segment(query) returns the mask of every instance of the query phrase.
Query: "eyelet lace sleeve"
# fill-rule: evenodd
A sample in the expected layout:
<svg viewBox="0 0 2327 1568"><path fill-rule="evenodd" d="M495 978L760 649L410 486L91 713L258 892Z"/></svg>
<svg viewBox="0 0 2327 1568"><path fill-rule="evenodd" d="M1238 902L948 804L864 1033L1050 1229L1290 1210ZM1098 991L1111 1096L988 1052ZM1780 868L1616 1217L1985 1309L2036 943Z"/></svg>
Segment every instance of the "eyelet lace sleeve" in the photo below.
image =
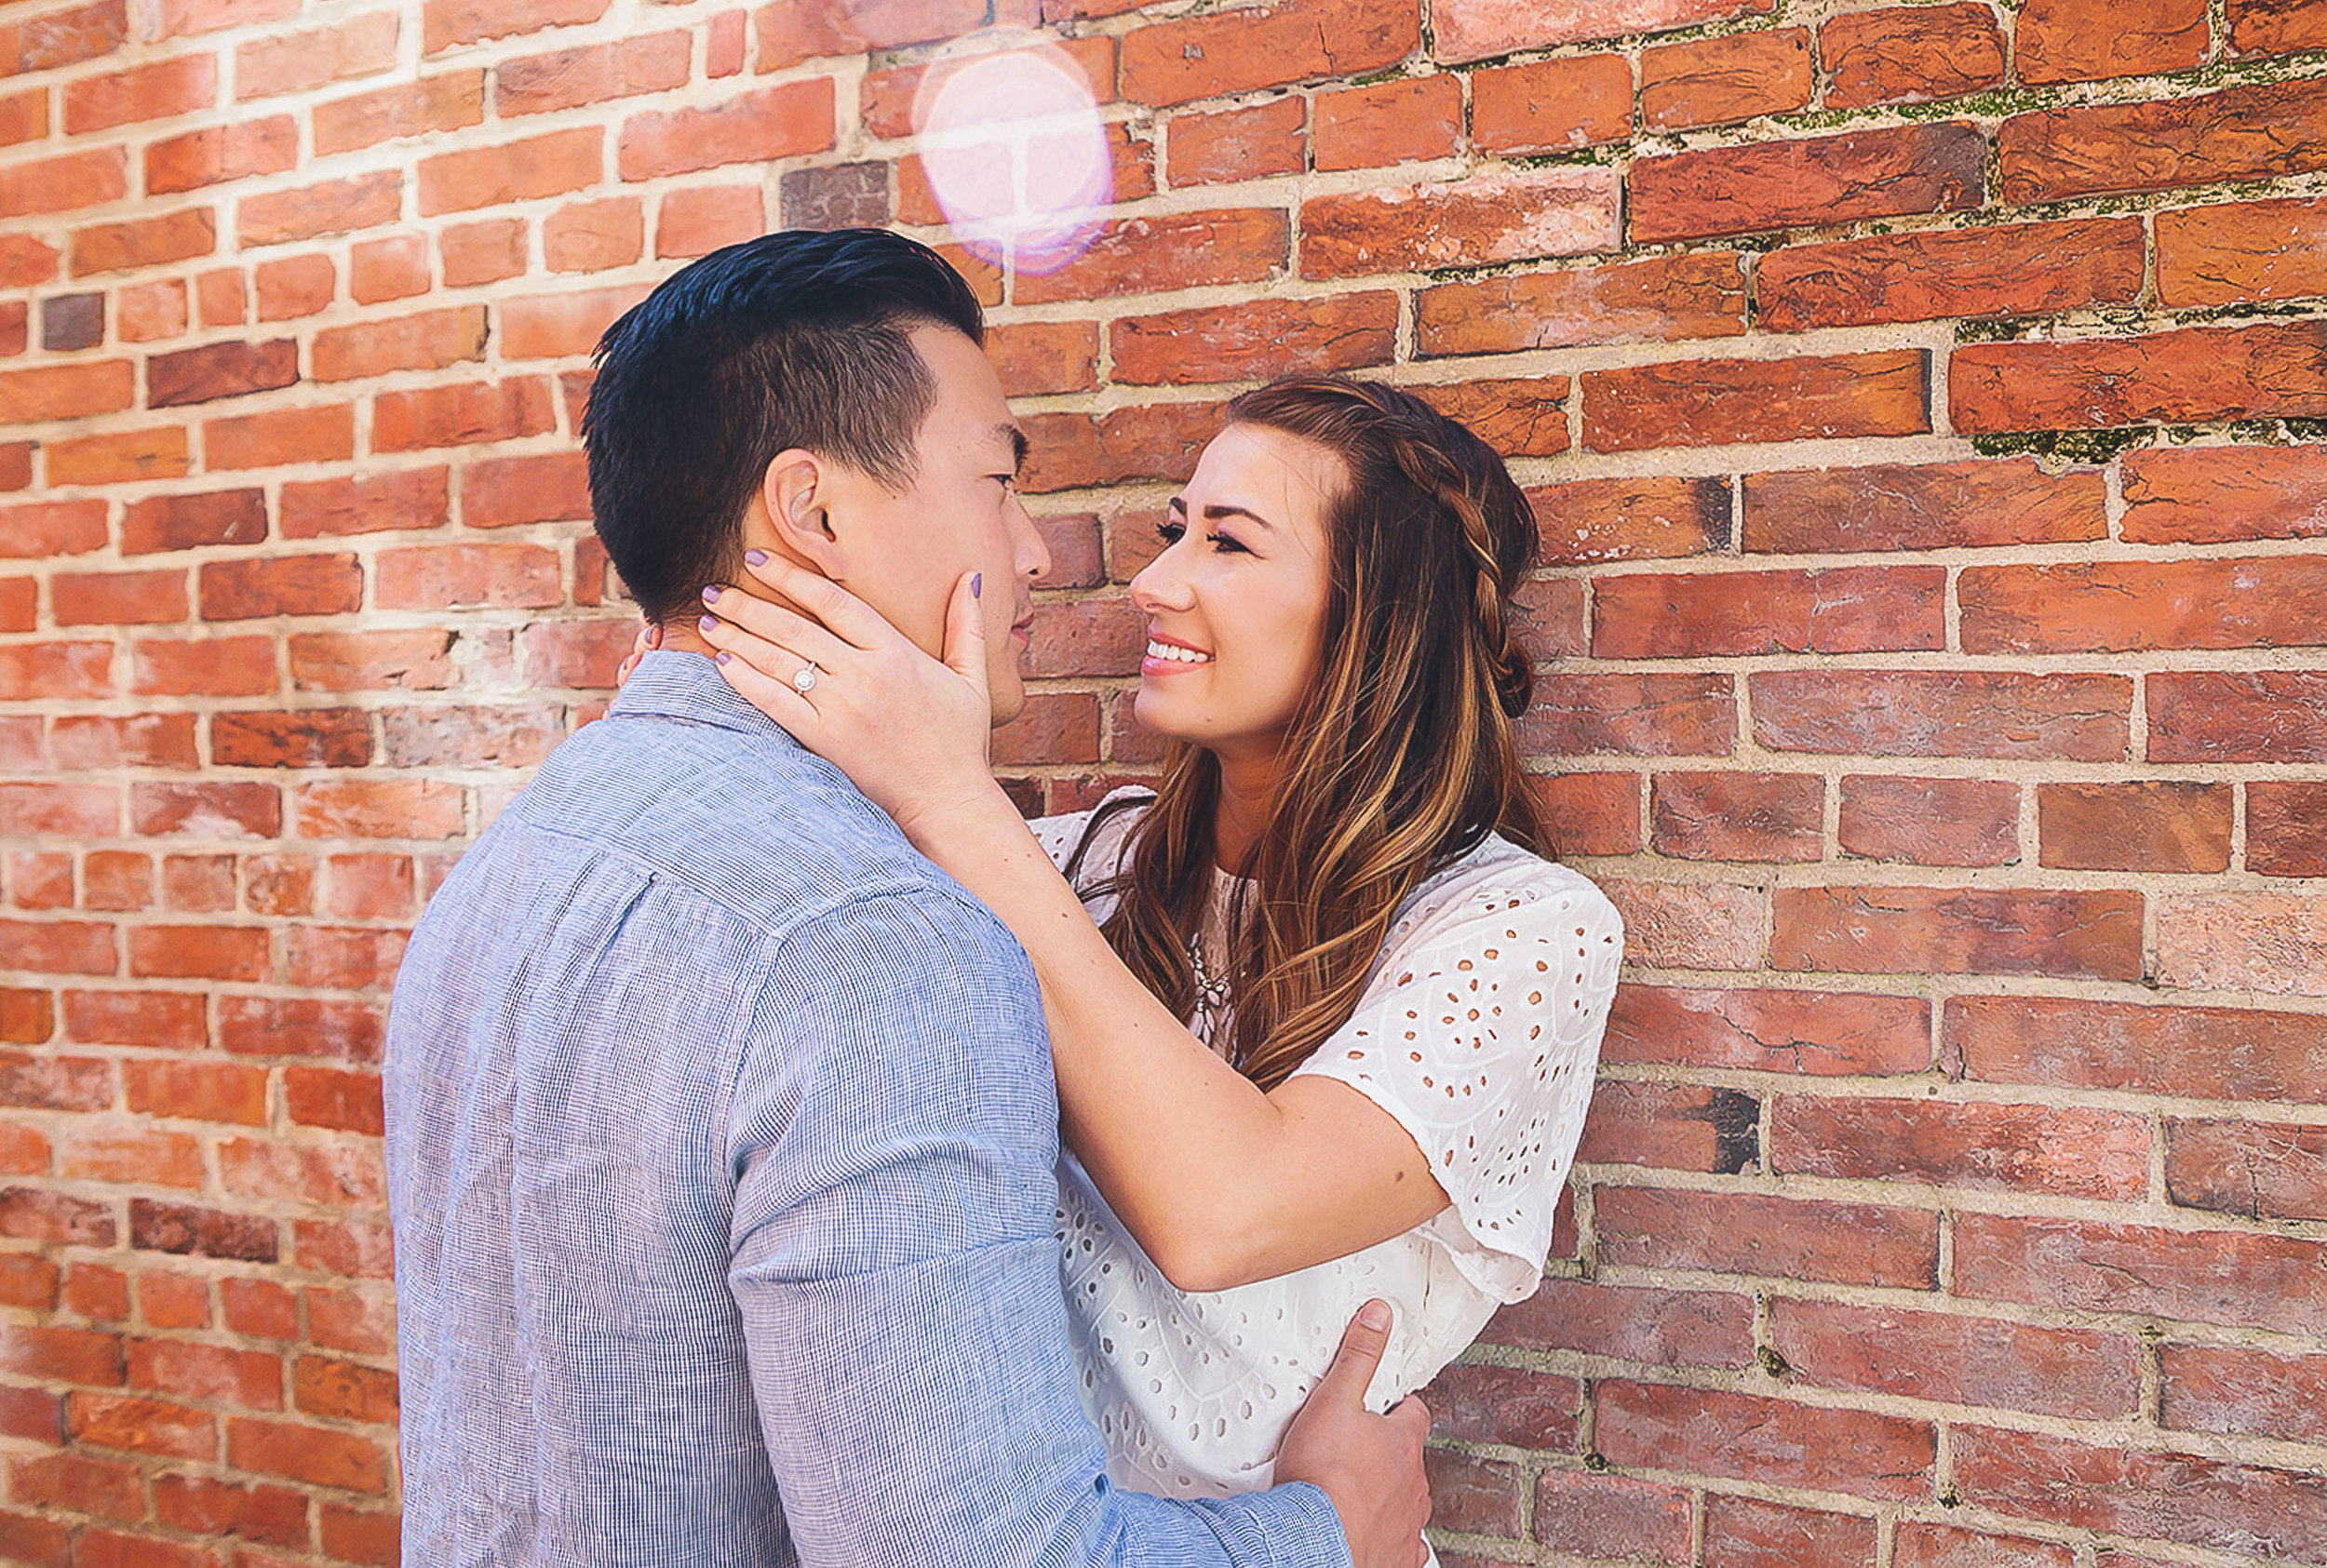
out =
<svg viewBox="0 0 2327 1568"><path fill-rule="evenodd" d="M1421 1148L1452 1205L1427 1227L1468 1280L1504 1302L1521 1300L1537 1287L1549 1251L1554 1212L1580 1134L1622 953L1622 923L1617 910L1589 879L1516 850L1430 884L1392 932L1367 994L1350 1021L1297 1071L1348 1083L1394 1117Z"/></svg>

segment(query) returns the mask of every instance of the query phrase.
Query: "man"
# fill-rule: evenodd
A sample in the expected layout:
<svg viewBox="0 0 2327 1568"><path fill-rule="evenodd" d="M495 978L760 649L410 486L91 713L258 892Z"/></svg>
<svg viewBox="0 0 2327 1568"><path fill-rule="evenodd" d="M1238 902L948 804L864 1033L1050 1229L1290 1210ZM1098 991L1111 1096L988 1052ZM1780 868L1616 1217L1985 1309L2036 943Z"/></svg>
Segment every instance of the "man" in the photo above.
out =
<svg viewBox="0 0 2327 1568"><path fill-rule="evenodd" d="M1285 1441L1277 1489L1245 1497L1181 1504L1115 1491L1072 1388L1053 1230L1056 1106L1039 995L1027 958L995 919L934 867L843 778L728 690L691 634L698 596L749 548L777 550L845 583L933 650L959 576L980 573L997 722L1018 712L1027 588L1048 560L1012 485L1025 445L983 352L977 302L934 251L881 231L767 236L687 267L609 330L585 429L599 530L627 585L666 632L604 720L564 744L461 863L417 931L397 985L387 1058L389 1186L397 1236L408 1561L420 1564L726 1565L1415 1564L1426 1510L1418 1409L1371 1416L1360 1401L1385 1333L1361 1323Z"/></svg>

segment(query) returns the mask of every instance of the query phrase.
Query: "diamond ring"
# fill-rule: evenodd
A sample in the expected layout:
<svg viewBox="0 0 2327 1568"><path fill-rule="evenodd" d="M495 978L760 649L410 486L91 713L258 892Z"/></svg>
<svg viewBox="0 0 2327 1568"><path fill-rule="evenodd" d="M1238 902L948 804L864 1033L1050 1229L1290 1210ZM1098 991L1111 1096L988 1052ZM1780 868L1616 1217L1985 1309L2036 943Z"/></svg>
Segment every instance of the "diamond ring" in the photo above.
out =
<svg viewBox="0 0 2327 1568"><path fill-rule="evenodd" d="M798 692L804 696L810 692L817 683L818 667L813 660L791 678L791 684Z"/></svg>

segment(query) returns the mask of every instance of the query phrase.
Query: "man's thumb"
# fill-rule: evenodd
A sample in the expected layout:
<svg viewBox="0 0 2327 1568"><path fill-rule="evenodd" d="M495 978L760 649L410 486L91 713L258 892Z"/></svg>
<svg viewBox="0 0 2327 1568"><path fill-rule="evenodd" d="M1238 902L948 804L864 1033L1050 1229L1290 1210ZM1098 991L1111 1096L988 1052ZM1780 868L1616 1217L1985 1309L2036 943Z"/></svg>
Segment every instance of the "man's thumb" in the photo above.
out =
<svg viewBox="0 0 2327 1568"><path fill-rule="evenodd" d="M988 689L987 628L981 604L982 573L971 573L959 580L949 604L945 637L944 663L982 692Z"/></svg>
<svg viewBox="0 0 2327 1568"><path fill-rule="evenodd" d="M1331 1396L1360 1406L1388 1345L1393 1314L1388 1304L1378 1299L1365 1303L1346 1329L1331 1365L1311 1398Z"/></svg>

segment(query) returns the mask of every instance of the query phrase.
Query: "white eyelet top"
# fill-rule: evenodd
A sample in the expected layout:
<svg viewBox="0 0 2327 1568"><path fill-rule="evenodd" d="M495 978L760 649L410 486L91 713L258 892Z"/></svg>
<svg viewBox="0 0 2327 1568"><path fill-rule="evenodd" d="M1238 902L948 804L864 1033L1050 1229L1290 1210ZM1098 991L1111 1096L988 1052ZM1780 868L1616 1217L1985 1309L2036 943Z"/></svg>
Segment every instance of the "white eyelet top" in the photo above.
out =
<svg viewBox="0 0 2327 1568"><path fill-rule="evenodd" d="M1499 1305L1523 1299L1536 1289L1550 1248L1554 1214L1580 1137L1622 952L1621 918L1588 878L1492 836L1421 886L1397 917L1353 1017L1296 1071L1346 1082L1389 1113L1417 1140L1451 1205L1425 1225L1354 1254L1274 1279L1212 1293L1174 1288L1124 1229L1070 1153L1061 1160L1058 1234L1083 1400L1102 1434L1115 1483L1168 1497L1219 1496L1267 1487L1282 1433L1326 1367L1354 1311L1372 1296L1389 1300L1397 1314L1389 1347L1367 1397L1378 1412L1422 1387L1473 1341ZM1103 823L1075 878L1096 920L1105 920L1114 901L1091 890L1111 878L1139 807ZM1084 812L1034 822L1037 838L1062 869L1090 821ZM1221 973L1225 907L1235 879L1218 872L1203 942L1209 969ZM1225 1020L1198 1014L1196 1032L1217 1049L1225 1045Z"/></svg>

